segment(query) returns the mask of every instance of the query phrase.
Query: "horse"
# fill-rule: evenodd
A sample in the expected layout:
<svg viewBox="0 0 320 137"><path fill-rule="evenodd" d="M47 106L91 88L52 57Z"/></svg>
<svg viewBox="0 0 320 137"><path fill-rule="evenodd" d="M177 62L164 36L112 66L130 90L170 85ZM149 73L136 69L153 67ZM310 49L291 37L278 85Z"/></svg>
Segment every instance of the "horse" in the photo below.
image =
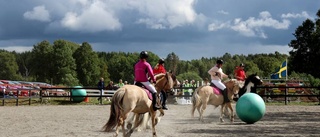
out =
<svg viewBox="0 0 320 137"><path fill-rule="evenodd" d="M158 81L162 81L163 78L169 79L166 76L165 78L166 74L164 73L160 73L158 74L155 75L156 82L157 80L155 87L157 91L158 98L160 97L161 99L158 100L158 105L162 105L163 103L162 104L163 99L162 98L166 98L166 94L163 93L166 92L171 92L173 88L170 87L168 82L170 82L169 80L166 82L160 82ZM147 129L149 125L150 115L149 113L146 113L138 120L143 121L137 129L139 131L141 131L143 129ZM132 127L133 121L135 121L136 116L134 116L138 114L131 114L128 119L127 124L127 129L131 129ZM180 83L174 74L171 75L173 82L173 86L177 87L178 85L179 87ZM157 123L159 123L161 119L162 114L161 116L157 118Z"/></svg>
<svg viewBox="0 0 320 137"><path fill-rule="evenodd" d="M194 112L197 107L197 109L200 115L198 120L203 121L203 114L208 104L216 106L215 107L215 108L221 105L220 122L224 122L223 118L224 110L226 106L231 110L230 121L233 122L234 120L234 114L231 102L225 103L224 104L224 99L222 94L221 94L217 88L211 86L205 85L207 86L201 86L195 89L195 92L193 93L192 100L192 107L191 114L193 118L194 116ZM235 79L230 79L224 82L226 86L228 94L227 95L230 100L232 100L234 95L238 93L240 89L243 86L242 83Z"/></svg>
<svg viewBox="0 0 320 137"><path fill-rule="evenodd" d="M247 93L256 93L256 89L257 85L261 85L263 82L257 74L253 74L249 75L246 79L244 83L244 85L240 90L238 94L239 98L244 94ZM236 98L235 100L237 100Z"/></svg>
<svg viewBox="0 0 320 137"><path fill-rule="evenodd" d="M140 114L148 113L151 115L152 127L152 133L154 137L156 137L156 131L155 127L157 123L156 111L153 109L152 102L149 98L152 95L148 96L150 92L143 88L135 85L125 85L117 90L114 94L111 101L110 114L108 122L103 126L103 130L106 132L110 132L112 129L116 128L115 132L115 136L117 137L119 133L119 127L121 126L122 128L123 136L127 137L131 136L131 135L136 128L140 125L142 121L139 121L139 120L141 116ZM128 116L131 112L136 113L135 118L134 127L127 132L126 131L124 127L125 126L125 122ZM159 83L167 83L168 87L173 88L172 75L171 73L166 73L165 76L158 80L159 85L163 85ZM164 113L162 109L160 109L160 117L164 115Z"/></svg>

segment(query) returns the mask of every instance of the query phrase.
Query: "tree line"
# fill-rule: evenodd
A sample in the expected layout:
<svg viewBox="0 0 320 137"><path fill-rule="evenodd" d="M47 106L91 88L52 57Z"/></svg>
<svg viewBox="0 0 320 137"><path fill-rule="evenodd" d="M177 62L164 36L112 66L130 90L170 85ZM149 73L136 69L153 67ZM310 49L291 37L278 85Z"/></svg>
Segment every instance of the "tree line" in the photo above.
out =
<svg viewBox="0 0 320 137"><path fill-rule="evenodd" d="M133 73L133 67L139 58L139 53L135 52L101 52L93 51L91 46L88 42L84 42L80 45L74 42L63 40L55 40L52 44L48 41L44 40L34 45L32 50L20 53L0 50L0 79L17 80L46 82L51 84L72 86L76 85L91 86L95 86L100 77L104 77L107 82L111 80L116 82L120 79L133 83L134 74ZM222 59L225 63L223 67L224 72L232 77L235 67L241 63L245 63L245 68L247 75L255 73L264 78L270 78L270 76L282 62L288 59L288 71L289 77L306 77L314 81L319 84L320 72L318 69L320 65L317 60L320 55L320 10L316 13L317 17L314 21L307 19L299 26L293 34L295 38L287 45L292 48L288 55L277 52L268 54L231 55L227 53L220 57L201 58L188 61L184 60L180 60L178 56L173 52L169 53L165 59L165 69L173 71L179 80L189 79L200 81L206 78L210 79L207 71L214 66L217 59ZM150 51L148 61L153 67L157 63L159 56Z"/></svg>

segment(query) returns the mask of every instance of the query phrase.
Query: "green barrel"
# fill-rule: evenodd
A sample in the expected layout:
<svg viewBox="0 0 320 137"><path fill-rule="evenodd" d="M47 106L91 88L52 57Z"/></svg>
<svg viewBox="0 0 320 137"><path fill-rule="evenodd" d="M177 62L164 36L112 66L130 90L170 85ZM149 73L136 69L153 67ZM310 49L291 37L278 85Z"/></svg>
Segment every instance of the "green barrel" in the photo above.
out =
<svg viewBox="0 0 320 137"><path fill-rule="evenodd" d="M71 93L72 96L70 97L72 97L72 101L75 102L80 102L84 101L84 100L87 95L87 93L85 89L75 89L78 88L82 88L82 86L76 86L74 87L72 88L76 88L71 90L72 95ZM82 97L73 97L74 96L84 96Z"/></svg>

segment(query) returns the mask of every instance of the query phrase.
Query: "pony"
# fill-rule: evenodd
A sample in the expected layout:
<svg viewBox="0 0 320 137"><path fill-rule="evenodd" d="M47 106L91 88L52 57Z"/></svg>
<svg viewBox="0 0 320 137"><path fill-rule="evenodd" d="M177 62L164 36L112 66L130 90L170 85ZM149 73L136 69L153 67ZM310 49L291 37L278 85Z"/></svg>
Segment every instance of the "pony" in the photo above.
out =
<svg viewBox="0 0 320 137"><path fill-rule="evenodd" d="M234 120L234 112L231 103L232 102L224 103L223 95L219 92L219 89L217 89L211 86L201 86L197 88L196 87L195 91L192 96L192 107L191 114L193 118L194 116L194 112L197 107L198 112L199 112L200 117L199 115L199 120L203 122L203 114L208 104L213 105L216 107L221 106L220 121L224 123L223 116L225 107L227 107L231 110L230 121L233 122ZM240 89L243 86L242 83L235 79L230 79L224 82L222 82L226 85L227 91L227 95L230 100L232 100L234 95L238 93Z"/></svg>
<svg viewBox="0 0 320 137"><path fill-rule="evenodd" d="M171 86L170 88L169 80L166 82L158 82L160 81L164 81L161 79L166 78L167 80L166 74L164 73L160 73L156 75L155 74L156 83L155 87L157 91L158 99L160 96L160 98L157 102L160 107L163 103L164 98L168 97L167 96L166 92L171 92L173 88ZM149 128L150 124L149 126L150 115L149 113L145 113L144 115L140 117L139 121L142 121L140 125L137 129L139 131L143 130L141 129L145 129ZM131 129L132 127L132 125L135 120L137 114L131 114L128 119L127 124L127 129ZM173 86L176 87L180 85L180 83L174 74L171 75L173 82ZM162 115L159 116L161 117L157 117L157 123L159 123ZM170 71L169 73L171 73Z"/></svg>
<svg viewBox="0 0 320 137"><path fill-rule="evenodd" d="M257 74L253 74L249 75L246 79L244 83L244 85L240 90L238 94L239 99L243 94L253 92L251 93L256 93L256 89L257 85L261 85L263 82ZM235 99L236 101L238 100L236 99Z"/></svg>
<svg viewBox="0 0 320 137"><path fill-rule="evenodd" d="M152 102L149 98L148 94L150 93L143 88L135 85L125 85L117 90L114 94L111 101L110 112L110 114L108 122L103 126L103 131L108 132L112 131L112 129L116 128L115 131L115 136L117 137L119 133L119 127L121 126L122 128L123 136L127 137L131 136L131 135L136 128L142 123L139 120L143 113L148 113L151 115L152 129L152 133L154 137L156 137L156 131L155 127L157 123L156 111L154 110L152 106ZM172 75L171 73L166 73L165 76L158 80L157 79L157 83L160 85L168 85L168 87L173 88ZM126 132L125 127L124 129L126 119L131 112L135 113L135 120L133 128ZM160 117L164 115L164 113L162 109L160 109ZM167 84L160 84L161 83L169 83Z"/></svg>

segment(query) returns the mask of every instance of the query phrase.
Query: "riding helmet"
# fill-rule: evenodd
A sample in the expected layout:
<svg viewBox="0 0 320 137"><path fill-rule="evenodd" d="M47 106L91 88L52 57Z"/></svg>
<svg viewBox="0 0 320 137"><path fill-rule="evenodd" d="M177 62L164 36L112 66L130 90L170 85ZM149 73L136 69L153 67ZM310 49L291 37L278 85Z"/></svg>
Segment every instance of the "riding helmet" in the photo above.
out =
<svg viewBox="0 0 320 137"><path fill-rule="evenodd" d="M223 60L220 59L215 62L218 64L223 64L224 63Z"/></svg>
<svg viewBox="0 0 320 137"><path fill-rule="evenodd" d="M144 59L148 58L148 53L146 51L142 51L140 54L140 59Z"/></svg>
<svg viewBox="0 0 320 137"><path fill-rule="evenodd" d="M164 59L160 58L162 59L159 59L158 63L161 64L165 63Z"/></svg>
<svg viewBox="0 0 320 137"><path fill-rule="evenodd" d="M243 67L246 66L242 63L241 62L239 66L241 67Z"/></svg>

